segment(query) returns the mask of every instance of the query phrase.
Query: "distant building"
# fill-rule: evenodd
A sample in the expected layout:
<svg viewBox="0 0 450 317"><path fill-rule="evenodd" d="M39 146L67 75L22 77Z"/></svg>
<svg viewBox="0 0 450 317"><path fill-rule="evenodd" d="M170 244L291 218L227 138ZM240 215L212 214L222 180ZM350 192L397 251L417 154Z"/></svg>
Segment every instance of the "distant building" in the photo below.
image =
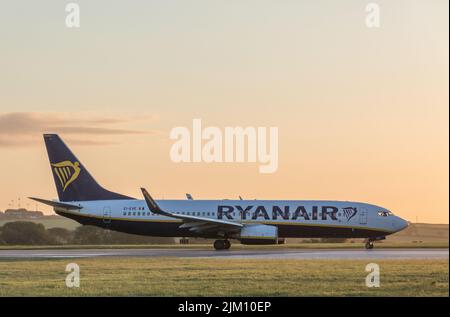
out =
<svg viewBox="0 0 450 317"><path fill-rule="evenodd" d="M6 209L2 216L10 218L14 218L33 219L40 218L44 216L43 212L39 211L28 211L28 210L24 208L21 208L17 209Z"/></svg>

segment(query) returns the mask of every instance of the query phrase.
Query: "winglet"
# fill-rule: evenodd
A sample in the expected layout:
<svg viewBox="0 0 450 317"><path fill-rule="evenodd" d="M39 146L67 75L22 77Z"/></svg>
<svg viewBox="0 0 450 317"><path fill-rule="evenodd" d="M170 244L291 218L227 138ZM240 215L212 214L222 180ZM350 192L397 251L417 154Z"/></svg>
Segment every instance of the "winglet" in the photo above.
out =
<svg viewBox="0 0 450 317"><path fill-rule="evenodd" d="M155 201L146 190L145 188L141 188L142 193L145 199L147 205L150 211L156 214L162 215L164 216L183 220L184 222L188 222L192 223L192 222L203 224L217 225L230 227L234 230L237 228L242 228L244 224L222 220L195 216L191 215L177 214L165 211L161 209Z"/></svg>
<svg viewBox="0 0 450 317"><path fill-rule="evenodd" d="M172 216L171 214L166 212L161 209L155 201L150 195L145 188L141 188L141 190L147 205L150 211L156 214L159 214L167 216Z"/></svg>

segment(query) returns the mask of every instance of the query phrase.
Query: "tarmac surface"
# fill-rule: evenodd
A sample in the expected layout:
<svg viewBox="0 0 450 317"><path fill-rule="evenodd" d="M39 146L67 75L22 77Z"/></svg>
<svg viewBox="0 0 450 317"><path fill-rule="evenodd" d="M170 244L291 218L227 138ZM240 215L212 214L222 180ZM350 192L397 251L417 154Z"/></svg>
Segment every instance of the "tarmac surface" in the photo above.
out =
<svg viewBox="0 0 450 317"><path fill-rule="evenodd" d="M158 257L199 258L232 259L296 259L301 260L324 259L336 260L345 259L349 260L366 259L381 259L385 260L394 259L449 259L449 249L374 249L370 250L360 249L306 249L254 250L223 250L219 251L211 250L188 248L190 249L86 249L32 250L0 250L0 260L11 259L21 259L25 260L34 259L79 258L114 257L147 257L151 258Z"/></svg>

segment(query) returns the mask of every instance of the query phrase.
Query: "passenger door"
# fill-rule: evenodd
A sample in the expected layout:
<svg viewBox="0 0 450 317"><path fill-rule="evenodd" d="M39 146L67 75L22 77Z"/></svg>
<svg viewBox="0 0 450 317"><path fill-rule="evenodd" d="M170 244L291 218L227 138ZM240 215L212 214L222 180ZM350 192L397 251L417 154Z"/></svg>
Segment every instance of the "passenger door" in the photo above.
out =
<svg viewBox="0 0 450 317"><path fill-rule="evenodd" d="M367 212L366 208L359 208L360 210L359 219L359 223L362 224L367 224Z"/></svg>
<svg viewBox="0 0 450 317"><path fill-rule="evenodd" d="M105 206L103 210L103 222L106 224L110 224L111 222L111 208L109 206Z"/></svg>

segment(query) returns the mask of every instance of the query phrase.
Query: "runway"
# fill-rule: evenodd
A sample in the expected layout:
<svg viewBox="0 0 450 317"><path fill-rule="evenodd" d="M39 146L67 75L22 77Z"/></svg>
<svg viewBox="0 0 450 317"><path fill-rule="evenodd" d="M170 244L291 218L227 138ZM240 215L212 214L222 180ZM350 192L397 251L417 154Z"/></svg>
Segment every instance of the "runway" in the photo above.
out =
<svg viewBox="0 0 450 317"><path fill-rule="evenodd" d="M161 257L194 258L227 259L287 259L306 260L319 259L340 260L375 259L389 260L390 259L449 259L449 249L375 249L371 250L357 249L301 249L259 250L234 250L220 251L200 249L76 249L64 250L0 250L0 260L13 259L20 259L24 260L35 259L82 258L113 257L146 257L150 258Z"/></svg>

